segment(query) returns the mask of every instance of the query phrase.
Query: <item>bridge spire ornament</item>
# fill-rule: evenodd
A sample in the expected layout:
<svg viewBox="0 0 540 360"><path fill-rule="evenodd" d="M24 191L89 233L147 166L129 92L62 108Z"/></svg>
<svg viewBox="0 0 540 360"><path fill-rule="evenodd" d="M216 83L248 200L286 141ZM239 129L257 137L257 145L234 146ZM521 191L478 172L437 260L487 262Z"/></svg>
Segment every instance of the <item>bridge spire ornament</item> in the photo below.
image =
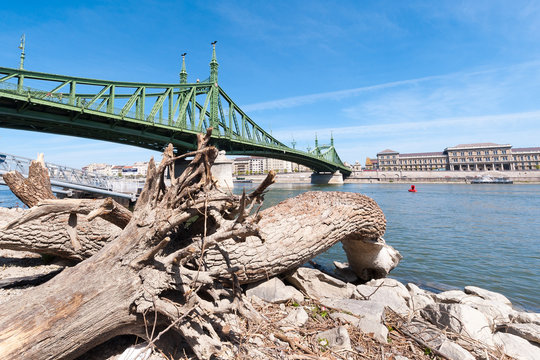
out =
<svg viewBox="0 0 540 360"><path fill-rule="evenodd" d="M188 74L186 70L185 57L187 54L188 53L183 53L182 55L181 53L182 59L182 66L180 74L179 73L180 79L180 83L184 84L188 82L187 81Z"/></svg>
<svg viewBox="0 0 540 360"><path fill-rule="evenodd" d="M218 80L218 69L219 65L217 61L216 55L216 51L215 49L217 41L215 41L210 44L213 46L213 50L212 57L210 64L210 82L214 84L217 84Z"/></svg>
<svg viewBox="0 0 540 360"><path fill-rule="evenodd" d="M20 50L21 48L20 63L20 67L21 71L24 67L25 51L25 34L23 33L21 37L19 48Z"/></svg>
<svg viewBox="0 0 540 360"><path fill-rule="evenodd" d="M331 141L330 145L333 146L334 146L334 143L333 132L331 132Z"/></svg>

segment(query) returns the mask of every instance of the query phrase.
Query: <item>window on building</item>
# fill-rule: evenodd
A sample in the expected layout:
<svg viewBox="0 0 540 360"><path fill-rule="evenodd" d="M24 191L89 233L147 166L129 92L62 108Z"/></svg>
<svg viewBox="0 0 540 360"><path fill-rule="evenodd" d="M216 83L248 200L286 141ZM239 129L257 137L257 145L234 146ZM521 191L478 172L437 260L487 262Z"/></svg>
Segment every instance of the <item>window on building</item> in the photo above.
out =
<svg viewBox="0 0 540 360"><path fill-rule="evenodd" d="M502 150L501 152L502 154L506 154L506 150Z"/></svg>
<svg viewBox="0 0 540 360"><path fill-rule="evenodd" d="M472 151L470 151L469 150L468 155L472 155Z"/></svg>
<svg viewBox="0 0 540 360"><path fill-rule="evenodd" d="M483 152L485 153L483 154L488 155L489 154L489 150L487 150Z"/></svg>

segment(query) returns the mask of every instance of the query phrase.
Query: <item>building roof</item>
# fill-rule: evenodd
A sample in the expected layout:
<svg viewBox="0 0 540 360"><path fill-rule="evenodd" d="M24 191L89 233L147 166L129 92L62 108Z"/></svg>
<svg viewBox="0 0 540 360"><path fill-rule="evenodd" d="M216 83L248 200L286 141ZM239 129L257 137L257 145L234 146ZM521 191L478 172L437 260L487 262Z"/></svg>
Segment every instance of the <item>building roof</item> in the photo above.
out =
<svg viewBox="0 0 540 360"><path fill-rule="evenodd" d="M377 155L382 154L398 154L398 152L390 149L386 149L378 153L377 154Z"/></svg>
<svg viewBox="0 0 540 360"><path fill-rule="evenodd" d="M501 144L491 143L487 142L489 143L481 143L463 144L459 144L455 146L451 147L448 147L447 150L450 149L454 150L455 149L466 149L475 148L496 147L511 147L511 145L509 144Z"/></svg>
<svg viewBox="0 0 540 360"><path fill-rule="evenodd" d="M524 148L514 148L513 147L512 152L540 152L540 147L528 147Z"/></svg>
<svg viewBox="0 0 540 360"><path fill-rule="evenodd" d="M400 154L399 156L400 158L404 157L408 157L427 156L445 156L443 152L425 152L421 153L414 153Z"/></svg>

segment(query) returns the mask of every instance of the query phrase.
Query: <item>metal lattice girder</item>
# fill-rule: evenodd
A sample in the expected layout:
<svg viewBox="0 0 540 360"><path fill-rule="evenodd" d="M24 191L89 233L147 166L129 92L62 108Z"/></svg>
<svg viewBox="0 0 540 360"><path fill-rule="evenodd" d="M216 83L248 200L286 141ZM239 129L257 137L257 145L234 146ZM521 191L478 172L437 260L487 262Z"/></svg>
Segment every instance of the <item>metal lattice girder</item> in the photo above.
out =
<svg viewBox="0 0 540 360"><path fill-rule="evenodd" d="M173 84L141 83L99 80L42 73L18 69L0 67L0 126L4 127L77 136L123 143L161 151L167 143L172 143L181 151L196 149L196 133L205 132L208 127L213 126L212 140L217 146L231 154L250 154L277 158L296 162L308 166L317 171L341 171L348 175L351 170L344 166L334 148L317 149L317 153L308 153L287 147L259 126L215 83L205 82Z"/></svg>

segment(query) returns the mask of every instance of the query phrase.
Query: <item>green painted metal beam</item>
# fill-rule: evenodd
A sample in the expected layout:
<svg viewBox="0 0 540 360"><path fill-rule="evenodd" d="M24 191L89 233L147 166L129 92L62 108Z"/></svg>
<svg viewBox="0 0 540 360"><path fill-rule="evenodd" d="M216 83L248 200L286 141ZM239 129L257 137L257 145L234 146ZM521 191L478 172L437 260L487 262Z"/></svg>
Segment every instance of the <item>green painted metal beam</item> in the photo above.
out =
<svg viewBox="0 0 540 360"><path fill-rule="evenodd" d="M217 84L217 62L214 58L211 64L212 82L171 84L141 83L100 80L41 73L25 70L0 67L0 126L28 130L47 132L92 138L134 145L160 151L170 141L181 150L191 150L196 148L196 134L213 125L212 142L232 155L252 154L292 161L308 166L317 171L330 171L341 170L346 176L351 170L344 166L333 146L318 146L310 153L287 147L255 123ZM24 87L24 78L39 81L40 89ZM59 92L69 84L69 92ZM84 92L76 92L83 84ZM144 112L146 108L151 109L149 113Z"/></svg>

